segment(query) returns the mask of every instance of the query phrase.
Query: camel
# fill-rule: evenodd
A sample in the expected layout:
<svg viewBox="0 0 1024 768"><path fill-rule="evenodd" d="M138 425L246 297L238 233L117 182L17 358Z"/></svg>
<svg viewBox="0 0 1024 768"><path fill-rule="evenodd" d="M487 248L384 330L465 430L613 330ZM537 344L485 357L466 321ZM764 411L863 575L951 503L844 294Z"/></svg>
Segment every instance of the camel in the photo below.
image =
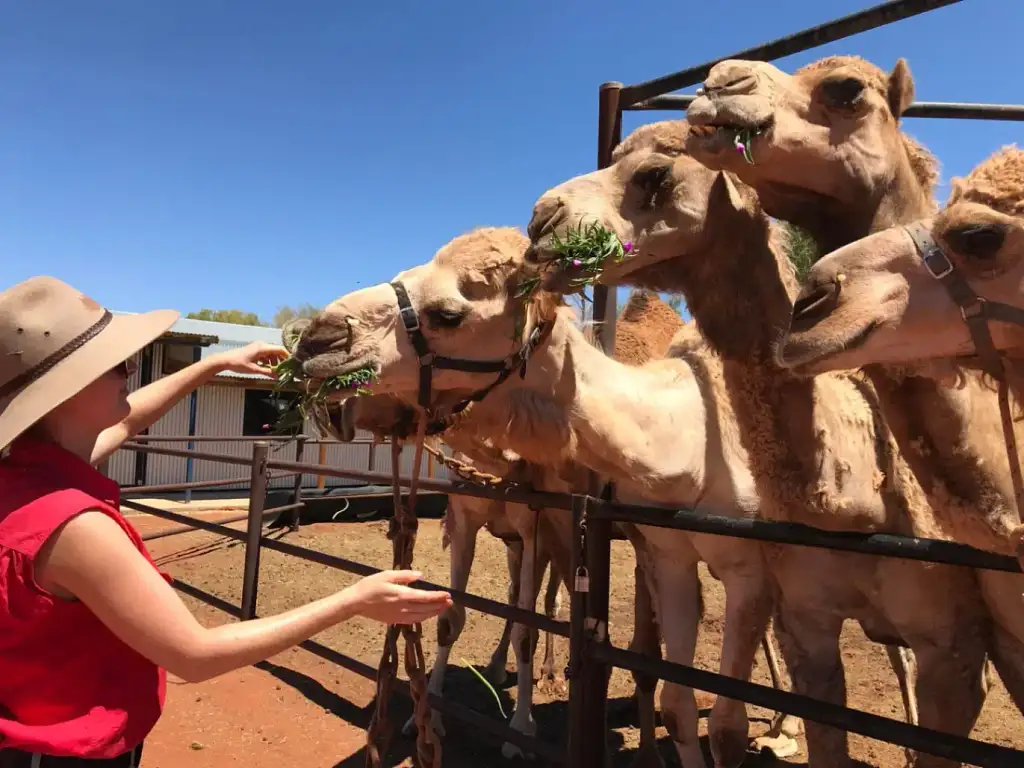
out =
<svg viewBox="0 0 1024 768"><path fill-rule="evenodd" d="M779 226L762 211L755 192L731 175L707 169L684 151L689 128L685 121L668 121L640 127L615 150L611 167L566 181L545 193L537 202L530 225L530 259L546 268L553 257L552 236L595 221L634 246L627 257L605 266L600 281L612 285L624 283L683 293L700 331L722 361L719 370L705 369L705 387L733 410L738 437L749 455L761 513L767 519L801 523L829 530L880 531L929 536L937 527L931 508L881 416L877 395L865 378L841 373L801 379L775 364L774 346L790 315L797 284ZM858 620L869 638L890 646L909 645L918 667L916 687L920 724L949 733L969 735L986 696L984 623L972 573L963 569L795 546L763 544L768 567L779 588L774 623L796 692L836 704L845 704L845 683L838 640L845 619ZM812 766L851 766L846 732L807 721L808 764ZM916 766L952 766L948 760L920 754ZM658 593L657 610L669 600Z"/></svg>
<svg viewBox="0 0 1024 768"><path fill-rule="evenodd" d="M734 427L736 419L726 398L710 398L694 362L713 367L719 364L701 342L694 343L692 326L679 331L680 355L632 367L608 357L586 340L560 295L542 289L525 302L514 294L536 272L524 259L530 240L514 228L481 228L463 234L440 249L431 261L397 275L418 314L422 331L436 354L456 357L481 348L498 357L517 351L523 339L542 329L522 376L511 376L478 403L460 426L535 465L560 470L584 467L612 480L622 500L663 505L669 510L685 505L748 517L756 515L758 501L748 458ZM658 599L658 621L670 660L692 664L702 603L696 564L703 559L726 588L727 602L721 664L723 674L748 680L756 647L764 635L775 599L759 543L750 540L625 524L645 579ZM385 283L343 295L312 320L293 353L313 381L369 365L379 374L373 393L413 399L419 389L419 362L407 332L400 326L394 285ZM740 765L748 749L747 713L742 703L719 697L708 726L716 767ZM687 768L705 764L697 736L697 713L693 695L667 682L662 693L663 717L675 739L677 752ZM490 376L450 370L433 371L432 390L451 400L492 380ZM560 532L551 539L571 543L567 515L540 512L540 528ZM564 564L568 554L556 545L551 557ZM523 337L513 333L523 323Z"/></svg>
<svg viewBox="0 0 1024 768"><path fill-rule="evenodd" d="M973 340L958 306L947 290L926 267L913 240L901 225L867 236L826 255L811 268L806 280L801 305L782 350L781 363L799 371L815 372L856 368L874 363L913 364L923 360L950 361L947 372L955 372L955 360L976 355ZM1024 151L1008 146L992 154L964 178L953 178L950 199L929 224L932 237L976 293L987 300L1024 307L1020 276L1024 271ZM1014 324L994 322L989 325L995 347L1013 360L1024 354L1024 329Z"/></svg>
<svg viewBox="0 0 1024 768"><path fill-rule="evenodd" d="M765 62L726 61L714 66L686 116L692 127L686 149L709 169L730 171L755 190L767 214L797 224L813 235L821 253L830 252L869 234L934 216L938 207L934 194L938 164L924 147L901 130L900 118L914 98L914 82L907 61L900 59L889 73L859 57L835 56L813 62L790 75ZM932 506L945 536L982 549L1013 555L1013 533L1019 522L996 394L979 371L967 371L955 382L927 367L883 363L870 364L863 369L878 391L887 423ZM992 621L991 661L1019 709L1024 713L1024 612L1019 611L1024 575L980 570L976 575ZM751 163L736 149L736 136L744 144Z"/></svg>
<svg viewBox="0 0 1024 768"><path fill-rule="evenodd" d="M948 289L934 276L951 267L988 306L1024 307L1020 278L1024 253L1024 152L1014 146L998 150L963 178L953 178L951 196L936 218L922 222L948 261L927 267L920 250L906 228L899 226L878 232L834 251L815 264L809 272L788 337L781 348L780 362L794 370L814 373L882 363L919 366L924 361L936 371L955 380L964 365L973 365L979 353L961 308ZM1024 349L1021 324L996 321L987 322L992 346L1008 362L1009 384L1018 402L1022 396L1018 361ZM1021 546L1021 528L1011 534L1011 546L1024 565L1024 550Z"/></svg>
<svg viewBox="0 0 1024 768"><path fill-rule="evenodd" d="M535 610L536 592L547 563L547 544L537 542L536 516L523 505L456 495L450 498L445 523L451 545L451 586L465 590L475 550L476 535L483 526L507 543L511 580L509 602L529 611ZM615 357L626 364L639 365L653 357L662 355L683 323L679 315L655 295L640 289L632 292L616 323ZM394 425L412 418L412 410L400 401L384 394L358 397L361 406L358 424L353 424L351 407L333 431L341 440L352 440L356 427L370 430L382 437L389 435ZM531 479L513 452L499 451L462 428L446 431L443 439L460 450L455 455L463 463L501 477L516 473L519 479ZM655 729L654 693L658 680L635 674L640 718L640 745L637 766L658 765ZM438 652L430 674L429 691L440 695L451 647L464 627L465 614L461 606L454 606L438 621ZM632 649L660 657L660 645L645 582L638 572ZM519 689L514 726L532 734L532 650L524 654L517 643L517 680ZM484 674L493 682L503 682L512 622L507 621L500 641ZM556 685L552 638L547 632L539 686ZM558 610L555 600L563 576L554 567L545 598L545 614L551 616ZM766 636L763 649L776 686L781 677L776 651ZM543 471L535 472L534 486L541 490L568 491L568 487L561 479L545 484ZM309 323L299 319L283 334L293 344ZM797 745L786 737L779 737L772 744L782 752L795 753ZM523 569L524 543L539 558L535 568ZM445 734L440 713L434 712L432 725L439 737ZM509 758L523 753L513 744L504 744L502 753ZM577 489L585 492L587 479L581 472ZM410 717L404 729L408 736L416 726ZM521 579L528 579L529 588L520 590ZM595 344L590 325L584 333Z"/></svg>

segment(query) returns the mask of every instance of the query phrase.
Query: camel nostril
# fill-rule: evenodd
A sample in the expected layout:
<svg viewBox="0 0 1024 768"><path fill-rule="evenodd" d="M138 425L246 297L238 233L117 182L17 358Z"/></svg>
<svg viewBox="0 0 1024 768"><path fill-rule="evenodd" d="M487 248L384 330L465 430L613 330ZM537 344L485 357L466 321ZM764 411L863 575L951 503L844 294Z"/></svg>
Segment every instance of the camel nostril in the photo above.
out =
<svg viewBox="0 0 1024 768"><path fill-rule="evenodd" d="M809 286L803 289L793 305L792 318L793 330L801 330L809 328L824 317L836 306L839 294L839 282L831 282L823 285Z"/></svg>
<svg viewBox="0 0 1024 768"><path fill-rule="evenodd" d="M559 198L543 198L535 205L532 217L527 229L528 236L534 243L543 236L550 233L564 217L565 213L563 201Z"/></svg>
<svg viewBox="0 0 1024 768"><path fill-rule="evenodd" d="M300 339L294 351L294 356L299 362L304 362L330 351L346 348L351 342L351 327L346 323L336 324L322 325L304 334Z"/></svg>

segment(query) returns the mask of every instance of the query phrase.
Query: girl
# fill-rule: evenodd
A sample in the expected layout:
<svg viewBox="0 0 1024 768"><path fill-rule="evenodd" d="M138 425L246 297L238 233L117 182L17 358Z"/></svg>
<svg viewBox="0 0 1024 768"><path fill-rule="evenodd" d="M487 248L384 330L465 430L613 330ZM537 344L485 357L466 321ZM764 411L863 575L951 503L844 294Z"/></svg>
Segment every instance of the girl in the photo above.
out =
<svg viewBox="0 0 1024 768"><path fill-rule="evenodd" d="M221 371L267 373L265 366L287 357L285 348L258 343L211 357L128 395L129 358L162 335L179 315L171 310L116 317L87 296L55 278L37 276L0 294L0 555L0 768L67 768L98 764L136 768L145 738L162 713L167 671L193 683L266 659L351 616L362 615L384 623L413 624L438 615L452 604L448 593L421 591L408 586L421 575L411 571L385 571L305 606L275 616L211 628L201 627L153 562L139 536L120 513L118 485L94 469L128 439L157 420L182 397Z"/></svg>

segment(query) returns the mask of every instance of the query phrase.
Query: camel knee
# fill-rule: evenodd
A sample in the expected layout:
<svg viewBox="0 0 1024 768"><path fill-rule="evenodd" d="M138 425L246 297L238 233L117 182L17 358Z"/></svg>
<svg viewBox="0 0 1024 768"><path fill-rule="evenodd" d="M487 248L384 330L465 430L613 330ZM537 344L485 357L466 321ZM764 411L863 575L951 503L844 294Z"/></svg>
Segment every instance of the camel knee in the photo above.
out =
<svg viewBox="0 0 1024 768"><path fill-rule="evenodd" d="M450 647L460 636L465 624L465 608L456 604L450 608L439 618L437 626L437 641L439 646L444 647Z"/></svg>

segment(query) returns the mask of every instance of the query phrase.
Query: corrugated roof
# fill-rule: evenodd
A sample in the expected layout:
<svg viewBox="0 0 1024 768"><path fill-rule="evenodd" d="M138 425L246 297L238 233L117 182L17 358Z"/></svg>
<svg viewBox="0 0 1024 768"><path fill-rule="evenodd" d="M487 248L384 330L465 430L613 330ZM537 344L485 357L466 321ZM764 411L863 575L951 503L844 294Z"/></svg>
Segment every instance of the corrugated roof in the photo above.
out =
<svg viewBox="0 0 1024 768"><path fill-rule="evenodd" d="M231 349L242 347L254 341L260 341L278 345L282 343L282 331L278 328L235 324L194 319L181 317L171 327L167 333L184 338L195 337L200 344L199 338L205 338L213 342L201 349L201 360L211 355ZM237 379L249 379L270 380L257 374L226 372L221 372L218 377ZM134 313L113 311L112 314L138 314Z"/></svg>

